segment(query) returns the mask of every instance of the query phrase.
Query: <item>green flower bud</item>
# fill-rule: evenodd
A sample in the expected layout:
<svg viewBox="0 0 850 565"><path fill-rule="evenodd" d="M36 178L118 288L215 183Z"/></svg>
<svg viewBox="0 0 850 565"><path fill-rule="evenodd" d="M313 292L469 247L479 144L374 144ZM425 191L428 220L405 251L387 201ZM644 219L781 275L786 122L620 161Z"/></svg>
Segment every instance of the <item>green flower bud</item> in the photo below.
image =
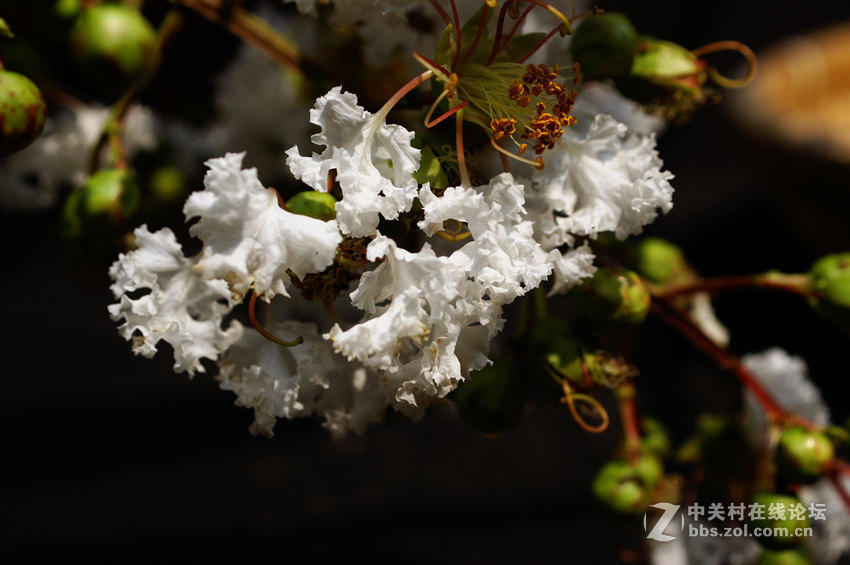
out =
<svg viewBox="0 0 850 565"><path fill-rule="evenodd" d="M605 325L613 325L617 327L628 327L636 325L644 320L649 310L650 296L648 291L639 276L635 273L625 269L607 267L597 270L594 276L573 292L574 303L576 314L590 322Z"/></svg>
<svg viewBox="0 0 850 565"><path fill-rule="evenodd" d="M754 565L813 565L813 561L803 552L796 549L790 550L778 551L764 550L763 551Z"/></svg>
<svg viewBox="0 0 850 565"><path fill-rule="evenodd" d="M46 105L38 87L23 75L11 71L0 70L0 157L4 156L22 149L32 143L40 134L44 127L46 116Z"/></svg>
<svg viewBox="0 0 850 565"><path fill-rule="evenodd" d="M293 213L308 216L325 221L336 218L335 205L337 200L329 193L308 190L299 193L290 198L286 203L286 209Z"/></svg>
<svg viewBox="0 0 850 565"><path fill-rule="evenodd" d="M678 88L687 88L687 83L680 82L683 77L691 77L701 73L703 69L696 56L690 51L674 43L652 38L642 38L638 46L637 51L631 71L632 75L642 77L659 84L663 84ZM689 87L693 89L693 84Z"/></svg>
<svg viewBox="0 0 850 565"><path fill-rule="evenodd" d="M497 433L506 431L516 425L520 418L525 398L525 393L522 375L516 367L506 362L495 362L494 364L474 372L458 386L452 397L464 421L472 427L486 433Z"/></svg>
<svg viewBox="0 0 850 565"><path fill-rule="evenodd" d="M86 235L94 235L122 223L138 209L140 198L140 191L134 176L125 170L117 169L104 169L94 174L83 184L73 190L66 201L62 214L63 232L66 236L74 238Z"/></svg>
<svg viewBox="0 0 850 565"><path fill-rule="evenodd" d="M842 253L825 256L817 261L810 270L812 281L811 296L810 300L813 306L828 316L839 315L846 320L850 315L850 253Z"/></svg>
<svg viewBox="0 0 850 565"><path fill-rule="evenodd" d="M753 528L769 528L768 533L757 538L764 547L774 550L789 549L806 541L805 537L797 534L796 529L809 527L809 521L807 511L798 498L792 496L773 493L762 493L755 496L753 500L754 504L762 505L764 509L764 518L751 520ZM784 517L769 518L769 510L772 505L777 505L777 508L784 508ZM799 504L804 507L796 517L791 515L791 507L798 508Z"/></svg>
<svg viewBox="0 0 850 565"><path fill-rule="evenodd" d="M71 45L73 56L79 70L92 85L108 94L120 93L142 77L153 62L157 43L156 32L148 21L136 10L120 4L104 4L88 8L79 16L71 32Z"/></svg>
<svg viewBox="0 0 850 565"><path fill-rule="evenodd" d="M786 481L807 483L816 481L826 470L834 458L834 445L823 433L798 427L792 427L784 430L779 440L776 452L776 458L779 475Z"/></svg>
<svg viewBox="0 0 850 565"><path fill-rule="evenodd" d="M621 13L608 12L587 17L574 34L570 43L570 47L573 60L580 63L582 76L590 80L596 80L628 74L632 68L638 40L637 32L628 18Z"/></svg>
<svg viewBox="0 0 850 565"><path fill-rule="evenodd" d="M635 248L633 264L635 270L647 279L655 283L664 284L671 282L675 277L686 269L687 265L681 248L666 240L655 237L647 237L638 242Z"/></svg>
<svg viewBox="0 0 850 565"><path fill-rule="evenodd" d="M618 513L633 514L644 511L649 501L650 495L664 474L663 468L659 460L654 456L644 452L634 466L625 460L613 460L605 464L596 475L592 487L595 497L608 507Z"/></svg>

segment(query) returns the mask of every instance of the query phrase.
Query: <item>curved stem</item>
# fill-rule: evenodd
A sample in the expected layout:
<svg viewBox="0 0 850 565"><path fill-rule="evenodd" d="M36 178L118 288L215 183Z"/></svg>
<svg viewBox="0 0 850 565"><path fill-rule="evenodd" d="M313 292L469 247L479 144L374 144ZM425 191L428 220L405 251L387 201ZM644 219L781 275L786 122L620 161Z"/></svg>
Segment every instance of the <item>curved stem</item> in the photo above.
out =
<svg viewBox="0 0 850 565"><path fill-rule="evenodd" d="M801 421L781 407L752 373L735 357L712 341L682 310L674 306L665 298L655 296L652 300L650 305L651 311L680 332L696 346L714 359L722 368L731 370L746 388L750 390L765 412L769 421Z"/></svg>
<svg viewBox="0 0 850 565"><path fill-rule="evenodd" d="M565 395L562 402L567 404L574 419L579 426L584 430L591 433L602 433L607 429L610 421L608 414L604 407L594 397L581 393L574 393L568 382L565 378L562 382ZM582 402L592 407L601 420L596 426L589 424L579 412L576 405L578 402Z"/></svg>
<svg viewBox="0 0 850 565"><path fill-rule="evenodd" d="M230 2L218 0L170 0L192 10L211 21L220 24L233 34L252 45L283 66L302 77L319 71L326 72L317 63L304 56L294 43L290 41L273 28L263 19Z"/></svg>
<svg viewBox="0 0 850 565"><path fill-rule="evenodd" d="M687 295L702 292L714 293L725 290L730 290L762 288L793 293L806 296L810 293L811 277L805 274L765 273L760 275L725 277L702 280L686 284L663 287L655 293L659 296L668 297Z"/></svg>
<svg viewBox="0 0 850 565"><path fill-rule="evenodd" d="M626 448L628 459L633 465L636 464L640 453L641 440L640 433L640 426L635 394L636 392L634 385L630 382L626 382L617 388L616 394L618 401L620 415L623 427L626 444Z"/></svg>
<svg viewBox="0 0 850 565"><path fill-rule="evenodd" d="M464 111L462 107L456 113L456 144L458 165L461 183L462 188L471 188L471 183L466 163L463 139L463 115Z"/></svg>
<svg viewBox="0 0 850 565"><path fill-rule="evenodd" d="M427 70L412 79L398 90L382 107L375 115L378 120L384 119L395 105L407 94L415 88L431 78L433 71Z"/></svg>
<svg viewBox="0 0 850 565"><path fill-rule="evenodd" d="M89 176L97 170L101 151L104 145L109 141L114 156L113 160L117 168L127 168L127 162L126 150L122 138L123 123L129 109L144 89L148 86L158 70L164 50L183 24L182 14L175 10L171 10L160 26L157 33L157 40L153 58L144 74L114 105L110 115L103 127L102 132L91 151L87 168Z"/></svg>
<svg viewBox="0 0 850 565"><path fill-rule="evenodd" d="M725 40L712 43L693 50L692 53L697 57L721 51L734 51L739 53L746 59L748 66L748 70L744 77L737 79L731 79L720 74L716 68L710 67L708 71L714 81L723 86L729 88L739 88L747 85L754 77L757 71L757 58L751 49L746 45L740 42L732 40Z"/></svg>
<svg viewBox="0 0 850 565"><path fill-rule="evenodd" d="M287 341L277 338L265 329L257 320L255 311L257 296L256 292L253 292L249 302L249 319L253 328L265 338L273 342L286 347L294 347L304 342L302 335L291 341Z"/></svg>

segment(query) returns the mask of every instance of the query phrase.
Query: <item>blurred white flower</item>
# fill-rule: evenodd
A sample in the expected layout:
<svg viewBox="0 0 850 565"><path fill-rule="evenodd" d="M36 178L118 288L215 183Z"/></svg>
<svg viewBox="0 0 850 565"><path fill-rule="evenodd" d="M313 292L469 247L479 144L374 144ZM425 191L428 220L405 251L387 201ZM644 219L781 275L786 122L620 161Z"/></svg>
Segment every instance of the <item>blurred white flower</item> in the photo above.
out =
<svg viewBox="0 0 850 565"><path fill-rule="evenodd" d="M61 111L48 118L44 131L32 145L0 160L0 174L3 178L0 188L0 206L16 210L37 210L52 206L62 188L81 184L86 181L89 156L111 112L108 108L82 105ZM152 150L157 142L154 116L151 110L145 106L133 105L128 112L122 133L128 156L140 150Z"/></svg>

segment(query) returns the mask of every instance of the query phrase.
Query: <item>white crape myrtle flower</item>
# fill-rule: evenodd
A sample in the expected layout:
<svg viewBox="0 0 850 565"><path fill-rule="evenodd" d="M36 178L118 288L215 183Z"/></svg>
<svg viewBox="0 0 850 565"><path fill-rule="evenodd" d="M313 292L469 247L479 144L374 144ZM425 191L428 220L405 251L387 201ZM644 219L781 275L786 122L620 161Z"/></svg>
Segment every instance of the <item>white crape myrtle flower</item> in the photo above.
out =
<svg viewBox="0 0 850 565"><path fill-rule="evenodd" d="M337 221L343 233L354 237L375 235L380 215L389 220L396 219L400 213L410 209L419 187L412 174L419 168L420 151L410 145L415 134L396 124L385 124L385 111L373 115L358 105L356 96L336 87L317 100L310 112L310 122L321 127L322 131L312 136L313 143L326 147L322 153L306 157L300 155L296 146L286 152L288 165L295 176L317 191L326 191L329 173L335 169L343 197L336 205Z"/></svg>
<svg viewBox="0 0 850 565"><path fill-rule="evenodd" d="M132 341L134 353L153 358L160 340L169 343L174 351L174 371L187 371L190 375L205 371L200 359L214 360L242 335L243 327L236 321L231 321L226 330L221 327L224 315L235 305L224 280L203 280L196 271L196 258L186 259L172 231L167 228L151 233L144 224L135 230L136 250L121 255L108 271L114 282L110 287L118 302L108 307L113 321L124 321L118 330L124 338ZM150 291L139 297L132 296L139 291Z"/></svg>
<svg viewBox="0 0 850 565"><path fill-rule="evenodd" d="M255 166L264 174L287 175L289 171L280 155L280 148L288 147L307 136L309 129L308 112L311 100L299 96L298 78L253 46L243 45L228 68L217 80L216 101L217 116L208 135L207 144L216 148L215 156L230 152L246 152L251 165Z"/></svg>
<svg viewBox="0 0 850 565"><path fill-rule="evenodd" d="M343 239L334 220L327 222L306 216L290 213L279 206L277 194L273 190L264 188L258 179L256 169L241 169L243 154L230 154L206 162L209 169L204 180L205 190L191 193L183 209L186 219L201 217L190 229L190 233L204 241L204 247L196 267L203 277L225 279L235 297L239 301L252 287L259 296L268 301L276 294L289 295L286 288L290 283L289 270L301 277L309 273L321 271L332 263L338 243Z"/></svg>
<svg viewBox="0 0 850 565"><path fill-rule="evenodd" d="M846 504L829 479L823 478L816 483L800 487L798 494L801 500L807 506L813 503L821 505L825 510L825 520L809 520L814 532L811 541L805 545L817 565L831 565L837 563L840 557L850 551L850 516ZM850 491L850 477L841 474L838 479L845 491Z"/></svg>
<svg viewBox="0 0 850 565"><path fill-rule="evenodd" d="M505 304L535 288L551 274L553 266L546 253L534 239L534 227L523 206L525 187L509 173L503 173L493 178L488 185L472 188L450 187L438 198L426 184L420 191L419 197L424 207L424 220L418 224L427 235L432 235L443 228L443 223L450 219L466 223L473 239L451 254L450 260L454 264L469 271L469 276L481 283L491 300L498 304Z"/></svg>
<svg viewBox="0 0 850 565"><path fill-rule="evenodd" d="M640 233L644 226L654 221L659 211L666 212L672 208L673 189L669 182L674 175L661 169L662 163L655 148L655 139L653 135L643 136L628 133L628 128L610 116L601 114L596 116L585 135L568 127L547 160L546 167L532 176L532 190L528 197L530 208L539 214L537 224L538 236L547 249L573 243L576 236L596 237L600 232L614 232L619 239Z"/></svg>
<svg viewBox="0 0 850 565"><path fill-rule="evenodd" d="M375 374L358 365L350 363L332 351L331 345L318 334L315 324L289 321L277 324L271 328L274 334L289 339L301 336L305 341L296 347L283 347L266 339L253 330L246 330L242 338L230 348L220 362L221 370L218 377L222 389L233 391L237 396L236 405L254 409L255 419L250 429L251 433L272 436L274 426L278 418L290 419L317 414L325 417L325 426L335 438L342 438L350 431L361 435L370 424L382 420L389 399Z"/></svg>
<svg viewBox="0 0 850 565"><path fill-rule="evenodd" d="M790 354L775 346L763 352L744 356L741 361L756 376L780 406L792 413L821 427L827 426L830 422L830 413L817 387L808 379L806 361ZM800 487L798 495L806 506L812 503L822 504L826 511L826 520L809 520L815 535L805 545L817 565L830 565L836 563L839 557L850 549L850 514L844 502L828 478L821 478L817 483ZM745 427L755 445L764 448L769 445L769 427L764 411L752 395L747 394ZM850 478L841 475L840 480L845 489L850 489Z"/></svg>
<svg viewBox="0 0 850 565"><path fill-rule="evenodd" d="M494 305L483 300L482 286L469 279L467 271L454 265L448 257L438 257L427 243L416 254L399 248L392 240L380 234L367 247L367 257L370 261L385 258L375 270L364 273L357 289L351 296L353 304L367 313L367 319L344 331L337 323L325 337L333 343L334 350L375 370L383 371L387 383L394 391L397 408L413 415L420 412L431 398L445 396L472 370L486 365L489 330L480 324L487 323L498 329L501 323Z"/></svg>
<svg viewBox="0 0 850 565"><path fill-rule="evenodd" d="M781 407L794 414L819 426L826 426L830 420L829 411L823 400L817 387L808 379L806 362L799 357L792 356L777 346L761 353L745 355L742 359L744 366L757 377ZM768 432L769 425L763 409L753 395L748 393L746 397L746 416L745 427L754 445L765 447L769 442Z"/></svg>
<svg viewBox="0 0 850 565"><path fill-rule="evenodd" d="M89 154L101 133L111 110L107 108L92 106L80 106L58 112L47 119L44 130L37 140L28 147L5 158L0 163L0 174L3 178L0 188L0 206L18 210L39 210L53 205L62 185L78 185L84 183L88 175L86 169ZM140 150L148 150L156 147L155 120L152 111L145 106L133 105L128 112L123 130L123 140L129 156Z"/></svg>

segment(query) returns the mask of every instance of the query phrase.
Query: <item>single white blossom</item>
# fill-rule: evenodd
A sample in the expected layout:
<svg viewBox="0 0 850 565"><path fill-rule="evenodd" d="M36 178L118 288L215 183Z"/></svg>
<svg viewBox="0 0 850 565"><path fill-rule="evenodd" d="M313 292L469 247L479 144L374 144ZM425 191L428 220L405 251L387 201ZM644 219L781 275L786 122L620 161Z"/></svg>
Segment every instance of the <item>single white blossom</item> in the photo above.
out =
<svg viewBox="0 0 850 565"><path fill-rule="evenodd" d="M431 399L445 396L472 370L485 366L490 329L480 325L485 318L492 328L499 328L501 321L493 311L494 306L483 300L482 286L470 280L466 271L452 264L448 257L437 257L427 243L418 253L412 253L398 247L393 240L379 234L367 249L367 258L373 261L383 257L383 262L374 270L364 274L356 291L351 295L353 304L367 312L367 319L344 331L337 323L325 337L333 343L334 349L350 359L356 359L373 369L383 371L387 383L394 392L397 407L410 415L418 414Z"/></svg>
<svg viewBox="0 0 850 565"><path fill-rule="evenodd" d="M418 191L418 185L413 176L420 163L420 151L410 145L415 134L398 125L385 123L385 115L381 113L373 115L357 105L357 97L336 87L318 99L310 114L311 122L321 127L322 131L312 136L313 143L326 147L322 153L306 157L300 155L296 146L286 152L288 164L294 176L316 190L327 191L328 174L334 169L344 198L336 204L337 220L343 233L354 236L375 235L380 216L390 220L397 218L400 212L409 210Z"/></svg>
<svg viewBox="0 0 850 565"><path fill-rule="evenodd" d="M136 250L120 255L109 271L113 283L110 288L118 302L108 307L113 321L124 321L118 330L124 338L133 342L133 352L148 357L153 357L161 340L170 344L174 351L174 371L187 371L191 376L197 371L205 371L200 359L217 360L220 354L241 336L243 327L236 321L231 321L226 330L221 327L224 315L235 305L223 280L205 280L199 277L195 269L196 260L185 258L173 232L166 228L152 233L143 225L135 230ZM144 295L133 297L144 290Z"/></svg>
<svg viewBox="0 0 850 565"><path fill-rule="evenodd" d="M619 239L641 232L644 225L650 223L657 217L658 211L666 212L671 209L673 189L668 182L674 175L661 169L662 163L657 154L654 137L629 134L626 126L608 115L597 115L585 136L568 128L554 150L548 153L546 168L534 174L531 193L527 197L538 216L537 221L538 237L547 249L574 242L575 236L588 236L594 238L601 232L614 232Z"/></svg>
<svg viewBox="0 0 850 565"><path fill-rule="evenodd" d="M206 278L217 278L226 280L237 301L252 287L258 295L268 301L277 293L288 297L289 270L300 278L309 273L321 271L332 263L338 243L343 239L334 220L326 222L313 218L288 212L279 206L277 194L272 190L264 188L258 179L256 169L240 169L244 154L228 154L224 157L207 161L208 171L204 180L205 190L191 194L183 209L187 219L201 217L190 229L191 234L200 238L205 244L196 268Z"/></svg>

